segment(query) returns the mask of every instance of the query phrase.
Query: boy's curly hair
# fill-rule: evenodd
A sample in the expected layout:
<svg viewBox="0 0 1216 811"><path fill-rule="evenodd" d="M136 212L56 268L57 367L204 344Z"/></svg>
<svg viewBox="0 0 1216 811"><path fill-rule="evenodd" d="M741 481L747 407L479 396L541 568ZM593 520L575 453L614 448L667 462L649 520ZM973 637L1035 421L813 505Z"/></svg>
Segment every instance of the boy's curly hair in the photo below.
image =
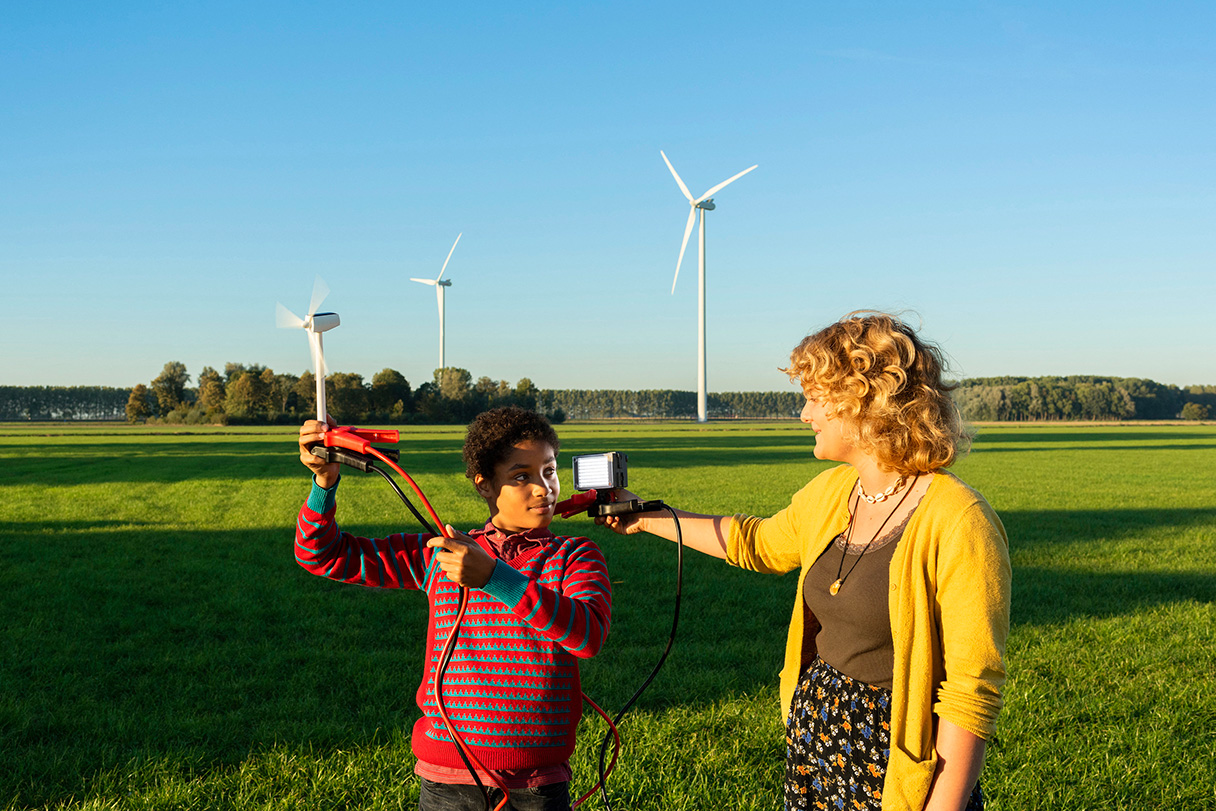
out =
<svg viewBox="0 0 1216 811"><path fill-rule="evenodd" d="M861 450L873 454L883 467L906 475L927 472L950 466L968 447L969 439L959 412L949 394L956 386L942 380L945 363L941 349L919 338L915 331L896 317L876 311L858 311L807 337L792 351L790 366L782 371L801 383L804 393L821 401L827 410L843 421L844 434Z"/></svg>
<svg viewBox="0 0 1216 811"><path fill-rule="evenodd" d="M492 479L494 468L507 457L511 449L519 443L530 440L547 443L556 455L560 445L557 434L545 417L533 411L512 406L490 409L480 414L469 424L463 449L463 456L466 466L466 475L471 481L479 474L485 479Z"/></svg>

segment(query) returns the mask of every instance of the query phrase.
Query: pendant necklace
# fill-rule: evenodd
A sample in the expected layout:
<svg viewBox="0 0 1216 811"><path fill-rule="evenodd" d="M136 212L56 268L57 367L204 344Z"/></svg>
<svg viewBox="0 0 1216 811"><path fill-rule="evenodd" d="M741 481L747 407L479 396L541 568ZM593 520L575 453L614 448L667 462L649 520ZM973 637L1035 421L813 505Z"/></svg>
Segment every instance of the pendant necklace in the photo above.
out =
<svg viewBox="0 0 1216 811"><path fill-rule="evenodd" d="M849 549L857 507L850 511L849 521L840 562L838 566L837 578L829 588L830 595L834 596L838 593L844 582L855 568L871 545L880 535L887 523L898 510L913 488L919 477L919 473L913 479L890 513L884 519L848 571L841 575L845 558ZM858 492L860 496L865 497L860 488L860 480L858 486ZM899 481L903 481L902 476Z"/></svg>

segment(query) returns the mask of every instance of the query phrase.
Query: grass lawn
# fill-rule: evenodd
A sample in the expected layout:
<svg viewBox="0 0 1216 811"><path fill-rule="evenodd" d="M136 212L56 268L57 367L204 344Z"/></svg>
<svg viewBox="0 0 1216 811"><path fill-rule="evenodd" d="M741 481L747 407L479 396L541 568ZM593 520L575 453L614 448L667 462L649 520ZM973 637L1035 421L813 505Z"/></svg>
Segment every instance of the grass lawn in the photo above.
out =
<svg viewBox="0 0 1216 811"><path fill-rule="evenodd" d="M4 536L0 566L0 806L7 809L317 809L414 807L417 791L409 745L426 612L419 594L348 587L306 575L290 554L294 517L308 490L308 474L297 460L292 428L192 429L2 424L0 433L0 509ZM955 472L986 495L1007 525L1015 570L1006 705L983 777L990 809L1216 809L1216 426L985 427ZM610 788L616 809L771 809L779 806L783 745L775 680L796 579L745 573L691 552L686 555L683 614L675 648L665 668L623 724L624 749ZM620 450L629 453L631 489L695 512L771 514L819 470L809 432L792 422L759 424L573 424L561 426L563 464L572 453ZM605 551L614 583L614 625L604 652L582 665L585 691L611 713L624 703L650 670L666 642L671 619L676 548L653 538L619 538L577 518L553 526L559 532L592 535ZM485 523L484 505L461 474L462 427L403 431L402 459L446 521L465 529ZM346 529L375 536L411 526L411 517L381 479L351 471L344 475L338 516ZM574 764L576 791L590 788L601 724L587 714Z"/></svg>

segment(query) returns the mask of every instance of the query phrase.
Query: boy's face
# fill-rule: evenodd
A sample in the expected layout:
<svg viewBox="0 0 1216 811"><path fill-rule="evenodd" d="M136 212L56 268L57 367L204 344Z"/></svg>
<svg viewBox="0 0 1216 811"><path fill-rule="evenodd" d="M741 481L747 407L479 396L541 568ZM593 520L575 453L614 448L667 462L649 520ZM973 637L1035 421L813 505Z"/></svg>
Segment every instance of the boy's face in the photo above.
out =
<svg viewBox="0 0 1216 811"><path fill-rule="evenodd" d="M486 501L490 509L492 522L500 530L510 533L548 527L553 518L555 505L560 495L555 452L548 443L531 440L526 440L515 445L505 459L495 466L492 479L487 479L479 474L474 477L475 488Z"/></svg>

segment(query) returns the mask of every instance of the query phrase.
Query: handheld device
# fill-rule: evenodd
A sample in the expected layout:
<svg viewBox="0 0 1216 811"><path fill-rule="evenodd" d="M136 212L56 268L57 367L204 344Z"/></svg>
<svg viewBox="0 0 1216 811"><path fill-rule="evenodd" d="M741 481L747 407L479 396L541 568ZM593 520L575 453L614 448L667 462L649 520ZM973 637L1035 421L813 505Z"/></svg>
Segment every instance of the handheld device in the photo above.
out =
<svg viewBox="0 0 1216 811"><path fill-rule="evenodd" d="M627 455L621 452L607 452L572 457L574 488L582 492L557 504L554 511L565 519L585 510L590 517L630 515L637 513L665 509L666 505L660 500L631 499L620 501L616 500L616 490L626 488L628 483Z"/></svg>

